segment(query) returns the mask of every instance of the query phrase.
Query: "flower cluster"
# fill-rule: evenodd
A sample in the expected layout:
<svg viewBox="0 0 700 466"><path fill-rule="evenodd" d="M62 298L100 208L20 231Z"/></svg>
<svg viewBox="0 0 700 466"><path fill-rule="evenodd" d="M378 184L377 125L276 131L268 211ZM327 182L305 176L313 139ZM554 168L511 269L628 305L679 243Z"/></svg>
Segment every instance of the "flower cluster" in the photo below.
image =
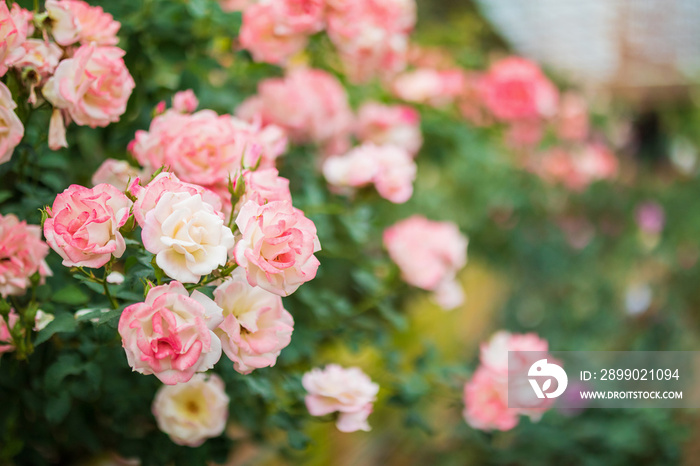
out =
<svg viewBox="0 0 700 466"><path fill-rule="evenodd" d="M102 127L117 121L126 109L126 105L135 84L123 61L124 51L117 47L117 34L121 25L99 7L95 7L79 0L46 0L44 13L36 15L14 4L11 10L4 4L0 6L0 77L12 69L28 92L28 103L37 106L41 105L36 89L41 89L41 94L54 108L49 129L49 147L54 150L67 146L65 131L66 121L93 127ZM2 130L0 163L8 161L23 135L23 126L12 110L16 107L5 84L0 84L0 125Z"/></svg>
<svg viewBox="0 0 700 466"><path fill-rule="evenodd" d="M416 22L416 6L414 0L361 0L357 1L315 0L265 0L247 6L241 2L228 2L224 4L226 9L243 9L243 22L239 37L240 45L250 51L255 61L284 65L296 54L302 51L307 45L309 36L326 28L329 39L337 49L347 74L353 82L363 82L375 76L390 76L405 69L408 50L408 37Z"/></svg>
<svg viewBox="0 0 700 466"><path fill-rule="evenodd" d="M351 432L359 430L367 431L371 429L367 420L373 409L373 405L380 387L375 383L358 367L344 368L335 364L330 364L323 368L315 368L305 374L302 379L302 383L307 393L305 401L309 413L314 416L322 416L333 413L339 413L335 426L342 432Z"/></svg>
<svg viewBox="0 0 700 466"><path fill-rule="evenodd" d="M418 215L414 215L393 225L384 231L383 240L391 258L399 267L403 279L411 285L434 292L435 301L445 309L453 309L464 303L464 294L456 278L457 272L466 264L468 239L461 233L455 224L448 222L435 222Z"/></svg>
<svg viewBox="0 0 700 466"><path fill-rule="evenodd" d="M50 250L41 238L41 228L36 225L28 225L25 221L21 221L14 215L10 214L4 216L0 214L0 296L5 297L12 295L23 295L31 284L33 275L38 274L39 279L43 281L44 277L51 275L51 271L44 260Z"/></svg>
<svg viewBox="0 0 700 466"><path fill-rule="evenodd" d="M473 428L483 430L497 430L506 431L514 428L519 423L519 415L525 415L534 421L539 420L543 413L550 408L553 400L544 398L539 404L525 408L508 408L508 372L527 370L535 360L530 356L520 356L516 367L509 366L508 351L514 351L547 353L548 343L534 334L514 334L504 331L499 331L492 336L489 342L482 344L480 350L480 365L474 373L471 379L464 387L464 419ZM528 385L525 389L530 393L532 387Z"/></svg>

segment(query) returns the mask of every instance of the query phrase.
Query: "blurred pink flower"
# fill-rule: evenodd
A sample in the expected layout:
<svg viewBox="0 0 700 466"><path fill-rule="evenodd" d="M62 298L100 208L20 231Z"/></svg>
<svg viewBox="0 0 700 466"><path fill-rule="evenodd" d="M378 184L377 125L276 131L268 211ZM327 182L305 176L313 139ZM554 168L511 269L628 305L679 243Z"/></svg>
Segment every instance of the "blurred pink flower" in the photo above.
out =
<svg viewBox="0 0 700 466"><path fill-rule="evenodd" d="M84 45L93 43L97 45L112 46L119 42L117 37L121 24L113 19L112 15L105 12L100 6L92 6L81 0L46 0L45 7L51 21L52 27L51 31L54 38L59 45L66 46L79 42Z"/></svg>
<svg viewBox="0 0 700 466"><path fill-rule="evenodd" d="M455 282L456 273L466 265L468 239L461 233L456 225L450 222L435 222L418 215L414 215L393 225L385 230L383 236L384 245L387 249L391 258L398 266L401 271L402 278L409 284L429 291L440 291L442 287ZM461 303L449 300L450 304L455 307Z"/></svg>
<svg viewBox="0 0 700 466"><path fill-rule="evenodd" d="M119 160L107 158L100 166L93 175L91 180L93 185L104 183L114 186L123 192L132 181L136 180L139 176L139 171L124 160Z"/></svg>
<svg viewBox="0 0 700 466"><path fill-rule="evenodd" d="M556 113L558 98L558 92L556 88L535 63L520 57L508 57L494 63L484 77L481 87L484 102L487 107L496 118L509 121L536 118L547 118L552 116Z"/></svg>
<svg viewBox="0 0 700 466"><path fill-rule="evenodd" d="M465 84L465 76L463 70L439 70L422 68L400 74L394 79L391 86L392 91L398 98L410 102L429 104L433 106L443 106L451 103L463 92Z"/></svg>
<svg viewBox="0 0 700 466"><path fill-rule="evenodd" d="M371 101L363 104L358 111L356 130L357 135L362 142L371 142L378 145L389 144L403 148L412 155L416 155L422 144L422 136L420 128L420 114L411 107L403 105L386 105Z"/></svg>
<svg viewBox="0 0 700 466"><path fill-rule="evenodd" d="M494 374L501 376L507 376L508 371L526 371L536 359L532 360L531 356L525 355L518 355L517 360L518 364L509 366L508 355L508 351L529 352L548 352L548 342L534 333L520 334L515 334L502 330L497 332L491 337L489 341L480 345L480 360L482 365Z"/></svg>
<svg viewBox="0 0 700 466"><path fill-rule="evenodd" d="M173 109L181 113L192 113L198 108L199 102L192 89L187 90L178 92L173 96L172 103Z"/></svg>
<svg viewBox="0 0 700 466"><path fill-rule="evenodd" d="M305 400L307 408L312 416L321 416L336 412L340 413L336 425L341 432L351 432L359 430L369 431L370 427L367 422L367 418L372 411L372 407L380 387L375 383L358 367L344 368L335 364L330 364L323 368L315 368L303 375L302 383L307 393Z"/></svg>
<svg viewBox="0 0 700 466"><path fill-rule="evenodd" d="M559 103L559 107L556 124L556 130L558 137L564 140L575 141L582 141L587 138L589 130L589 125L588 106L586 101L583 96L572 92L567 92L562 95Z"/></svg>
<svg viewBox="0 0 700 466"><path fill-rule="evenodd" d="M637 224L642 231L646 233L655 234L661 233L663 231L665 224L665 213L663 207L656 202L650 201L638 205L635 210L635 217Z"/></svg>
<svg viewBox="0 0 700 466"><path fill-rule="evenodd" d="M10 91L4 83L0 83L0 164L7 162L10 160L16 147L21 141L24 135L24 128L21 121L14 111L17 105L12 98Z"/></svg>
<svg viewBox="0 0 700 466"><path fill-rule="evenodd" d="M7 72L8 66L15 62L23 56L25 52L21 46L26 40L31 27L29 22L32 18L32 14L26 10L22 9L18 4L14 3L11 10L7 8L7 2L0 4L0 76L2 76Z"/></svg>
<svg viewBox="0 0 700 466"><path fill-rule="evenodd" d="M354 118L349 105L345 89L335 77L325 71L305 68L294 68L283 78L272 78L261 81L258 86L258 94L247 99L237 110L236 115L249 121L259 120L263 126L273 124L285 130L295 144L314 142L322 145L348 138L352 127Z"/></svg>
<svg viewBox="0 0 700 466"><path fill-rule="evenodd" d="M397 146L391 145L378 146L371 143L366 143L353 149L345 155L328 157L323 164L323 173L330 185L341 187L359 187L372 183L383 198L395 203L403 203L410 199L413 192L413 184L416 174L416 165L412 158L406 150Z"/></svg>
<svg viewBox="0 0 700 466"><path fill-rule="evenodd" d="M375 76L389 77L405 69L408 50L408 36L416 22L416 6L414 0L334 0L328 2L328 36L338 50L346 73L352 82L364 82Z"/></svg>
<svg viewBox="0 0 700 466"><path fill-rule="evenodd" d="M512 429L518 424L519 420L517 409L508 408L507 385L502 379L494 377L492 373L486 368L481 366L474 373L470 381L465 384L463 397L464 403L463 418L473 428L481 430L494 430L507 431Z"/></svg>
<svg viewBox="0 0 700 466"><path fill-rule="evenodd" d="M42 283L44 278L53 274L44 260L49 251L49 247L42 239L40 226L27 224L25 220L21 221L13 214L4 215L0 214L0 296L4 298L10 295L23 295L31 284L31 277L38 272Z"/></svg>

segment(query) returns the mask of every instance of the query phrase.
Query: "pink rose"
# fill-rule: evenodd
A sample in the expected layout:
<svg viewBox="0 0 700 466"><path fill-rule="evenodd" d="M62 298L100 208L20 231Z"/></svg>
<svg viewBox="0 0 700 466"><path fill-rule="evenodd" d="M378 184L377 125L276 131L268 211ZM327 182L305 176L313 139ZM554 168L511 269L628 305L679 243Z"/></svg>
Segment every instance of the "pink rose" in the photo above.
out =
<svg viewBox="0 0 700 466"><path fill-rule="evenodd" d="M58 65L63 53L62 49L55 44L46 42L38 39L29 39L20 45L24 52L20 58L12 63L12 66L16 68L31 68L38 74L40 79L49 77Z"/></svg>
<svg viewBox="0 0 700 466"><path fill-rule="evenodd" d="M457 226L450 222L433 222L417 214L407 219L400 221L384 231L383 240L391 258L398 266L401 271L402 277L408 284L427 290L438 292L438 301L443 297L450 307L455 307L461 303L447 297L455 297L454 283L457 272L466 265L468 239L461 234ZM446 297L445 293L451 293Z"/></svg>
<svg viewBox="0 0 700 466"><path fill-rule="evenodd" d="M545 118L553 116L557 109L558 91L536 64L520 57L510 57L498 61L492 65L488 72L484 77L481 88L485 105L496 118L508 121L533 118Z"/></svg>
<svg viewBox="0 0 700 466"><path fill-rule="evenodd" d="M528 355L518 355L517 360L518 364L509 368L508 351L533 352L540 352L544 353L548 351L548 342L542 339L537 335L533 333L523 334L512 334L506 331L497 331L487 343L482 343L480 347L480 360L483 366L490 370L493 373L500 376L507 376L508 371L525 371L538 359Z"/></svg>
<svg viewBox="0 0 700 466"><path fill-rule="evenodd" d="M426 68L421 68L412 71L403 73L394 79L392 85L392 90L395 96L405 101L428 104L439 107L449 104L464 91L466 77L462 70L438 70Z"/></svg>
<svg viewBox="0 0 700 466"><path fill-rule="evenodd" d="M129 145L129 149L140 164L149 172L153 172L165 165L182 180L199 185L217 193L225 204L230 204L229 181L237 178L237 172L241 166L254 166L260 157L263 147L258 137L259 128L229 115L220 115L210 110L203 110L190 114L184 114L170 110L154 118L148 131L137 131L135 138Z"/></svg>
<svg viewBox="0 0 700 466"><path fill-rule="evenodd" d="M19 316L15 310L11 309L6 323L5 319L0 315L0 342L7 342L10 344L0 344L0 357L3 353L12 351L15 349L11 333L11 330L15 325L19 319Z"/></svg>
<svg viewBox="0 0 700 466"><path fill-rule="evenodd" d="M4 216L0 213L0 296L5 297L9 295L23 295L31 283L31 277L38 272L43 282L43 277L51 276L51 272L44 259L49 251L48 245L41 240L41 227L37 225L28 225L25 220L20 222L16 216L11 214Z"/></svg>
<svg viewBox="0 0 700 466"><path fill-rule="evenodd" d="M0 6L0 76L2 76L7 72L8 66L20 58L25 53L21 46L26 40L30 28L29 21L32 17L32 14L15 3L10 11L5 3Z"/></svg>
<svg viewBox="0 0 700 466"><path fill-rule="evenodd" d="M113 159L109 158L104 161L93 175L91 180L93 185L104 183L114 186L123 192L132 181L136 180L139 176L139 171L133 167L126 161Z"/></svg>
<svg viewBox="0 0 700 466"><path fill-rule="evenodd" d="M359 430L369 431L370 427L367 422L367 418L372 411L372 407L380 387L375 383L358 367L344 368L335 364L330 364L323 368L315 368L303 375L302 384L308 394L304 397L307 408L311 416L323 416L335 412L340 412L336 425L341 432L351 432Z"/></svg>
<svg viewBox="0 0 700 466"><path fill-rule="evenodd" d="M146 250L156 255L155 259L158 266L171 278L186 283L197 283L201 277L210 273L227 263L229 254L234 246L234 237L232 231L224 222L224 215L204 200L201 194L165 191L159 197L154 208L146 213L144 218L141 237Z"/></svg>
<svg viewBox="0 0 700 466"><path fill-rule="evenodd" d="M132 202L116 188L108 184L99 184L91 189L76 185L72 185L56 197L52 207L46 209L49 215L44 224L44 233L48 245L63 258L63 265L67 267L78 266L82 267L99 268L106 264L112 256L119 258L124 253L126 244L119 230L129 219Z"/></svg>
<svg viewBox="0 0 700 466"><path fill-rule="evenodd" d="M113 19L112 15L105 12L100 6L91 6L85 2L77 0L46 0L45 7L47 12L52 21L52 34L57 43L63 46L71 45L79 41L82 44L94 43L101 46L113 46L119 42L117 37L121 24Z"/></svg>
<svg viewBox="0 0 700 466"><path fill-rule="evenodd" d="M217 437L225 431L229 410L229 398L225 391L224 383L218 375L212 373L207 376L203 374L196 374L187 382L162 386L157 392L152 405L152 411L160 430L167 434L175 444L192 447L196 447L202 444L206 439Z"/></svg>
<svg viewBox="0 0 700 466"><path fill-rule="evenodd" d="M614 178L618 170L618 160L610 150L601 145L590 144L571 151L560 147L555 147L537 157L532 158L529 163L529 169L546 181L552 183L560 183L573 191L582 191L595 181Z"/></svg>
<svg viewBox="0 0 700 466"><path fill-rule="evenodd" d="M191 113L195 111L199 104L199 102L196 96L192 90L188 88L188 90L177 92L173 97L173 109L181 113Z"/></svg>
<svg viewBox="0 0 700 466"><path fill-rule="evenodd" d="M137 179L133 179L129 189L130 193L137 198L133 210L135 218L139 225L143 227L145 224L145 218L147 213L154 209L163 194L167 192L176 193L188 193L192 195L199 194L205 202L211 205L215 211L221 211L222 205L219 197L213 192L194 184L182 182L175 174L168 172L161 172L144 187L140 186Z"/></svg>
<svg viewBox="0 0 700 466"><path fill-rule="evenodd" d="M471 427L481 430L494 430L507 431L512 429L518 424L519 420L517 409L508 408L507 382L493 376L491 372L484 367L479 367L474 373L471 380L464 387L464 406L463 417Z"/></svg>
<svg viewBox="0 0 700 466"><path fill-rule="evenodd" d="M341 187L360 187L373 182L380 196L394 203L402 203L410 199L413 192L413 184L416 174L416 166L411 156L405 149L392 145L377 146L371 143L366 143L341 156L332 156L326 159L323 166L323 173L329 183L334 186Z"/></svg>
<svg viewBox="0 0 700 466"><path fill-rule="evenodd" d="M282 32L278 28L276 2L270 2L250 5L243 13L243 20L239 36L239 40L242 47L251 53L255 61L276 64L284 64L291 57L304 49L307 43L307 35L303 33L296 33L282 29Z"/></svg>
<svg viewBox="0 0 700 466"><path fill-rule="evenodd" d="M658 203L653 201L649 201L639 204L635 209L635 220L641 231L654 235L661 233L664 229L666 216L663 207Z"/></svg>
<svg viewBox="0 0 700 466"><path fill-rule="evenodd" d="M415 0L358 0L354 1L328 1L328 36L339 51L346 73L353 82L364 82L377 75L390 76L405 69L408 49L408 36L415 24L416 16Z"/></svg>
<svg viewBox="0 0 700 466"><path fill-rule="evenodd" d="M79 125L87 125L91 127L103 127L112 122L116 122L125 111L127 103L135 84L123 61L124 51L116 47L85 45L78 48L73 57L60 62L53 77L48 80L43 89L43 94L55 107L66 110L74 121Z"/></svg>
<svg viewBox="0 0 700 466"><path fill-rule="evenodd" d="M294 292L300 285L314 278L320 262L313 254L321 249L314 222L304 216L302 211L293 207L290 201L273 201L261 206L251 200L243 205L236 219L236 224L241 234L240 238L234 249L234 256L237 263L246 270L248 282L253 286L259 286L268 291L281 296L287 296Z"/></svg>
<svg viewBox="0 0 700 466"><path fill-rule="evenodd" d="M556 132L560 139L574 141L584 141L588 135L589 129L588 105L583 96L570 92L566 92L560 99L556 125Z"/></svg>
<svg viewBox="0 0 700 466"><path fill-rule="evenodd" d="M544 125L542 120L536 119L525 119L523 120L517 120L511 123L506 135L506 141L509 146L516 149L521 148L527 148L536 146L541 140L544 134Z"/></svg>
<svg viewBox="0 0 700 466"><path fill-rule="evenodd" d="M278 201L285 201L292 202L291 194L289 190L289 180L279 176L278 170L273 168L253 170L245 170L241 176L245 186L245 190L244 194L239 202L241 206L250 200L254 201L260 205L271 202Z"/></svg>
<svg viewBox="0 0 700 466"><path fill-rule="evenodd" d="M416 155L422 144L422 137L420 127L420 115L415 109L404 105L385 105L375 102L366 102L359 108L356 129L357 135L362 142L371 142L379 145L390 144L403 148L412 155Z"/></svg>
<svg viewBox="0 0 700 466"><path fill-rule="evenodd" d="M184 286L175 280L168 284L155 287L149 291L144 302L134 304L125 308L120 318L118 328L129 364L133 370L142 374L153 374L165 384L170 385L189 381L197 372L203 372L213 367L221 357L221 343L213 331L223 320L221 308L205 295L195 290L190 297Z"/></svg>
<svg viewBox="0 0 700 466"><path fill-rule="evenodd" d="M233 361L235 370L242 374L248 374L255 369L274 366L281 350L290 344L294 322L292 317L284 308L280 297L258 287L253 287L247 282L244 269L236 269L231 276L214 290L214 300L223 310L224 320L215 331L221 340L224 353Z"/></svg>
<svg viewBox="0 0 700 466"><path fill-rule="evenodd" d="M15 148L21 141L24 135L24 128L20 120L15 113L14 110L17 106L13 100L10 91L5 84L0 83L0 164L8 162L11 158Z"/></svg>
<svg viewBox="0 0 700 466"><path fill-rule="evenodd" d="M353 123L353 116L349 106L346 91L337 79L325 71L305 68L295 68L289 72L285 78L272 78L264 80L258 85L258 95L247 99L237 110L237 115L246 120L260 118L263 125L274 124L284 129L295 143L314 142L324 144L348 137Z"/></svg>

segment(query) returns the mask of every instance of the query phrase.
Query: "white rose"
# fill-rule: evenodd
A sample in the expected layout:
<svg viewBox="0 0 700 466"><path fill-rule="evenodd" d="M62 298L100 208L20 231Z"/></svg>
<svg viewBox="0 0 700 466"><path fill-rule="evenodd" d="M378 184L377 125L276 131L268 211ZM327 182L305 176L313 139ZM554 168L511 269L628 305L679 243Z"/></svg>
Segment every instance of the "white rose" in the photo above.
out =
<svg viewBox="0 0 700 466"><path fill-rule="evenodd" d="M234 237L232 231L224 223L224 215L217 211L198 194L165 192L160 198L154 208L146 214L141 238L147 251L156 254L156 263L169 277L184 283L197 283L201 277L226 264L229 252L234 246Z"/></svg>
<svg viewBox="0 0 700 466"><path fill-rule="evenodd" d="M196 447L202 444L206 439L219 436L224 431L228 415L229 399L225 392L224 384L220 377L215 374L210 374L208 378L203 374L197 374L188 382L172 385L165 385L159 389L154 399L152 410L160 430L169 435L173 442L185 446Z"/></svg>

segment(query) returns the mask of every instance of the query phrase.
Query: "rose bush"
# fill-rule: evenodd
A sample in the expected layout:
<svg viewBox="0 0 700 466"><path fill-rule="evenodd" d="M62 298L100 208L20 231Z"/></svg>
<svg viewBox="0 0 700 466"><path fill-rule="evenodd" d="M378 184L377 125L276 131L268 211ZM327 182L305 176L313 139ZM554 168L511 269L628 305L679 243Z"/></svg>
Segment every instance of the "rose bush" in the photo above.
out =
<svg viewBox="0 0 700 466"><path fill-rule="evenodd" d="M517 409L507 407L508 349L693 349L698 271L694 203L697 137L688 108L674 117L654 116L653 98L639 122L630 108L578 90L560 76L545 74L535 62L505 54L503 41L465 5L415 4L412 0L138 1L23 0L0 8L0 402L0 464L141 464L338 463L338 451L350 462L418 464L577 464L676 464L682 455L681 432L693 426L693 417L646 411L559 409L546 400Z"/></svg>

